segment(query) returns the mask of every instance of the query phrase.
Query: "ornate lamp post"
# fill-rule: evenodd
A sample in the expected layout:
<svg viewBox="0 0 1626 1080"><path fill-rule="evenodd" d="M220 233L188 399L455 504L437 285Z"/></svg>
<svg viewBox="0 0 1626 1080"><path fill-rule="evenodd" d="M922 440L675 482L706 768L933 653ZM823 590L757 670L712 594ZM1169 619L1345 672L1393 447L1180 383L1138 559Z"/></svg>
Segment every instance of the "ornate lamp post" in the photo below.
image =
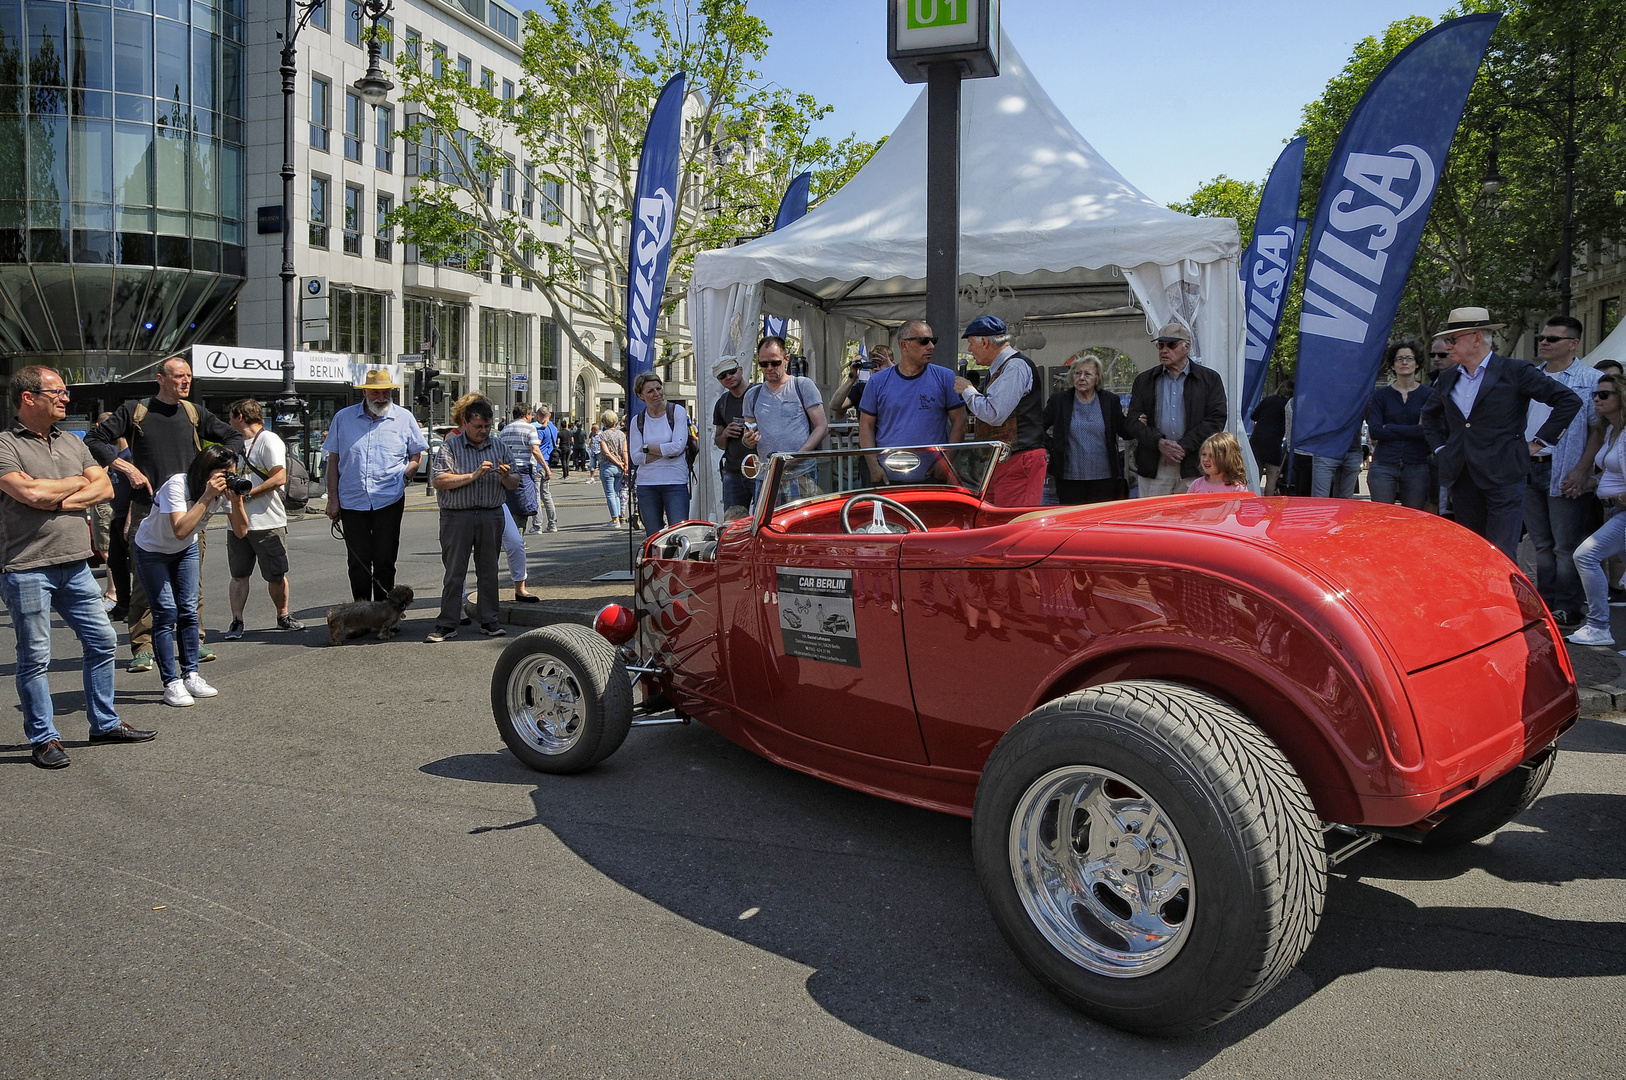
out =
<svg viewBox="0 0 1626 1080"><path fill-rule="evenodd" d="M283 42L280 59L283 100L283 156L281 172L283 183L282 278L282 393L275 403L277 427L290 440L304 429L305 402L298 396L295 380L294 354L296 333L295 306L295 270L293 258L294 152L294 97L297 72L296 38L313 16L329 0L286 0ZM391 0L365 0L361 12L370 19L374 30L369 43L369 71L353 85L369 105L382 105L393 86L380 69L380 46L377 30L379 20L392 9Z"/></svg>

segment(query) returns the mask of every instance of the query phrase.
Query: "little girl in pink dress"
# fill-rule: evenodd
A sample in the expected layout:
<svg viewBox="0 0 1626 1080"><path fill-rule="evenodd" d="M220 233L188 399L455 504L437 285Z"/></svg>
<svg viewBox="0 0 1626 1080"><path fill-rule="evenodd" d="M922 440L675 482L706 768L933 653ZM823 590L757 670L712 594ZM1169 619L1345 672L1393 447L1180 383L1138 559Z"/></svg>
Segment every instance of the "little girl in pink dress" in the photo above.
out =
<svg viewBox="0 0 1626 1080"><path fill-rule="evenodd" d="M1188 494L1233 492L1250 493L1246 483L1246 469L1239 443L1231 433L1222 431L1208 438L1201 446L1199 463L1204 475L1191 481Z"/></svg>

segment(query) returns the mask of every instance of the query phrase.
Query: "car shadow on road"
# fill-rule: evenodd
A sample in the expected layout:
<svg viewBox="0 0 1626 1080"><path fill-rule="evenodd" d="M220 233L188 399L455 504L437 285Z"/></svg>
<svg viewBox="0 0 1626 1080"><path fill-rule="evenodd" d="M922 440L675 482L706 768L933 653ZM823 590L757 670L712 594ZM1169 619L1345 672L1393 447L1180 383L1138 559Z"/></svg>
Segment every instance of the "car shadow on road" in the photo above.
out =
<svg viewBox="0 0 1626 1080"><path fill-rule="evenodd" d="M1144 1040L1096 1024L1066 1008L1029 977L999 935L984 905L972 866L968 821L867 796L771 764L696 726L635 731L621 751L598 768L575 777L548 777L529 771L506 752L447 758L422 767L425 773L454 780L530 786L535 817L481 826L476 832L544 826L598 871L682 918L810 967L807 991L828 1012L861 1032L939 1062L1007 1078L1120 1074L1126 1059L1147 1076L1182 1076L1287 1012L1302 1006L1338 978L1378 967L1418 971L1491 970L1555 977L1626 973L1626 927L1550 918L1502 907L1425 907L1343 871L1373 857L1361 854L1332 879L1323 930L1297 972L1253 1008L1207 1032L1179 1040ZM1512 843L1501 876L1521 881L1563 877L1569 862L1556 845ZM1486 863L1487 845L1478 845L1479 862L1432 857L1455 874ZM1560 964L1542 942L1574 941ZM1532 825L1565 806L1543 809L1549 798L1525 815ZM1393 857L1416 860L1410 848Z"/></svg>

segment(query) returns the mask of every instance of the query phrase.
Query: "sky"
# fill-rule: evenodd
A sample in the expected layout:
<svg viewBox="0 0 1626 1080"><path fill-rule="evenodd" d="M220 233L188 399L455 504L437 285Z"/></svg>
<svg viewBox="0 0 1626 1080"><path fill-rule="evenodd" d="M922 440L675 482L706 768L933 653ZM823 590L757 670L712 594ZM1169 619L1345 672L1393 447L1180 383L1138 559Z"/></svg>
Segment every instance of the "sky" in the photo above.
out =
<svg viewBox="0 0 1626 1080"><path fill-rule="evenodd" d="M1107 3L1100 0L1003 0L1000 18L1014 46L1070 122L1118 171L1153 199L1167 203L1186 199L1203 183L1220 174L1259 182L1301 120L1301 111L1346 64L1355 41L1380 34L1393 21L1418 13L1437 19L1448 3L1408 0L1171 0ZM886 60L885 0L751 0L750 11L764 19L774 34L762 71L765 79L812 95L835 110L815 131L836 139L852 131L869 140L891 134L923 88L904 84Z"/></svg>

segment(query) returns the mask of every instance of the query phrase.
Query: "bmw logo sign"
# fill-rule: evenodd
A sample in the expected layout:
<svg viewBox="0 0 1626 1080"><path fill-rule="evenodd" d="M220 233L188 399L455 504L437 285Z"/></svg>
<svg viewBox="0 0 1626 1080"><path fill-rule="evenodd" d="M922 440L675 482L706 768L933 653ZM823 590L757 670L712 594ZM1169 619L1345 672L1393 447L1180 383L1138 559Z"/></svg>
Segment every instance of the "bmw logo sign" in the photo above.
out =
<svg viewBox="0 0 1626 1080"><path fill-rule="evenodd" d="M306 287L309 293L314 296L320 294L322 287L322 283L318 280L308 280Z"/></svg>

